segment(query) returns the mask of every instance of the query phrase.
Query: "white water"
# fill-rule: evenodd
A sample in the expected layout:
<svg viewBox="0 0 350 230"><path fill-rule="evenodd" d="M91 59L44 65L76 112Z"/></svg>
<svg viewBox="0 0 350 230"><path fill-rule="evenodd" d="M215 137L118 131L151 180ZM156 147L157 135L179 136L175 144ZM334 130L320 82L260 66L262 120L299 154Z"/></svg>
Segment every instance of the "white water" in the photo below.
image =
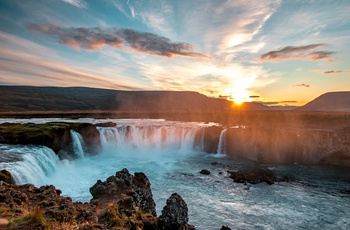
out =
<svg viewBox="0 0 350 230"><path fill-rule="evenodd" d="M55 162L52 167L41 167L47 169L41 171L27 169L22 172L28 181L37 185L52 184L63 191L64 195L70 196L76 201L90 201L89 188L99 179L103 180L123 168L127 168L132 172L144 171L150 180L153 194L157 205L157 211L159 215L167 198L174 192L180 193L188 205L190 222L200 230L220 229L221 225L228 225L233 229L349 229L350 195L341 191L350 189L349 173L321 167L283 166L275 166L274 170L282 175L286 174L292 177L293 181L288 183L283 182L270 186L263 184L249 186L233 183L226 173L227 168L210 165L214 160L238 169L243 163L235 162L225 157L215 158L215 155L206 154L200 151L200 143L196 143L195 138L196 134L201 135L200 130L206 124L196 123L168 122L160 120L154 121L116 120L117 126L110 128L99 128L101 135L102 150L100 154L70 161L57 162L57 158L48 161ZM12 162L17 162L19 157L23 155L34 155L33 149L48 149L44 147L32 146L25 147L9 146L1 146L0 151L12 152L13 157ZM212 175L206 176L198 173L203 168L210 170ZM45 174L40 176L26 176L30 170ZM0 164L0 169L7 164L7 169L13 173L13 167L4 162ZM51 150L49 156L53 156Z"/></svg>
<svg viewBox="0 0 350 230"><path fill-rule="evenodd" d="M57 168L60 164L59 158L51 149L44 146L24 146L0 145L0 169L6 169L10 171L16 183L16 184L20 184L31 183L38 186L42 184L47 178L47 176L51 175ZM7 157L7 159L3 158Z"/></svg>
<svg viewBox="0 0 350 230"><path fill-rule="evenodd" d="M217 154L225 154L226 152L226 133L227 129L223 129L220 134L219 139Z"/></svg>
<svg viewBox="0 0 350 230"><path fill-rule="evenodd" d="M71 138L72 138L72 142L74 153L78 159L86 158L85 157L85 144L83 139L81 135L77 132L73 130L70 130Z"/></svg>

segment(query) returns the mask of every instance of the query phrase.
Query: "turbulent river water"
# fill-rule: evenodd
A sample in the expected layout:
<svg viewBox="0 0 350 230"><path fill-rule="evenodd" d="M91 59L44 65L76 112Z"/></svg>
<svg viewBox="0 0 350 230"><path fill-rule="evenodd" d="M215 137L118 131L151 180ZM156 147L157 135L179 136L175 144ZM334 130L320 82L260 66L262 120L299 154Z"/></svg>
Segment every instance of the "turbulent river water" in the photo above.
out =
<svg viewBox="0 0 350 230"><path fill-rule="evenodd" d="M291 182L279 182L273 185L262 184L252 185L236 184L228 176L227 171L241 168L251 164L246 162L240 162L229 159L223 152L224 141L218 141L218 154L206 154L201 149L201 143L195 137L203 126L216 125L210 124L183 122L173 122L161 120L107 120L117 123L116 127L102 127L98 128L101 138L102 149L99 154L93 156L85 155L83 141L79 133L72 131L71 136L73 141L75 160L60 160L51 149L41 146L26 146L0 145L0 169L8 169L15 178L17 183L32 183L37 186L52 184L61 190L65 196L70 196L75 201L88 201L92 198L88 189L99 179L104 180L109 176L126 167L132 173L142 171L148 176L159 215L167 199L172 193L176 192L182 196L188 205L190 222L200 229L208 230L219 229L223 225L227 225L234 229L350 229L350 172L344 169L317 166L285 165L265 165L281 176L289 176ZM0 122L37 123L52 121L87 122L93 123L105 121L89 119L70 120L54 119L36 119L24 120L0 119ZM202 169L207 169L211 171L211 175L203 175L198 172ZM212 161L220 164L211 165ZM219 136L225 136L224 132Z"/></svg>

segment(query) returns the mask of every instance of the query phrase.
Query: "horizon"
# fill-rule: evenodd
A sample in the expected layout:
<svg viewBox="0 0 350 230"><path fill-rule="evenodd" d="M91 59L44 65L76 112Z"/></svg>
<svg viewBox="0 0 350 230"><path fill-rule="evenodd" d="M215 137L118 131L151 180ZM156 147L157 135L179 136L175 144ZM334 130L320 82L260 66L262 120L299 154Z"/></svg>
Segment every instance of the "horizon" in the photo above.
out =
<svg viewBox="0 0 350 230"><path fill-rule="evenodd" d="M350 91L350 82L348 64L350 60L350 22L348 14L350 10L350 2L308 1L298 2L285 0L253 1L208 1L204 2L140 1L136 2L108 0L98 2L85 0L37 1L19 1L1 0L0 5L0 59L1 57L0 85L44 86L63 87L83 87L130 91L185 91L196 92L214 98L225 98L239 103L246 102L260 102L267 106L301 106L328 92Z"/></svg>

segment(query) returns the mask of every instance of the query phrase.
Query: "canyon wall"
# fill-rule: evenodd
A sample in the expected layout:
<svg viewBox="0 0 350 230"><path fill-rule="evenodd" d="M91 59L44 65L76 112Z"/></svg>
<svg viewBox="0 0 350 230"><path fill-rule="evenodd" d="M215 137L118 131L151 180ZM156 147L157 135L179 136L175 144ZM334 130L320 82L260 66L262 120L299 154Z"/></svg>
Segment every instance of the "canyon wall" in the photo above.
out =
<svg viewBox="0 0 350 230"><path fill-rule="evenodd" d="M226 141L226 153L233 158L250 160L258 162L269 163L279 163L283 164L290 163L313 164L323 163L350 166L350 129L348 128L337 130L305 129L279 128L247 127L240 127L238 128L231 128L227 130Z"/></svg>

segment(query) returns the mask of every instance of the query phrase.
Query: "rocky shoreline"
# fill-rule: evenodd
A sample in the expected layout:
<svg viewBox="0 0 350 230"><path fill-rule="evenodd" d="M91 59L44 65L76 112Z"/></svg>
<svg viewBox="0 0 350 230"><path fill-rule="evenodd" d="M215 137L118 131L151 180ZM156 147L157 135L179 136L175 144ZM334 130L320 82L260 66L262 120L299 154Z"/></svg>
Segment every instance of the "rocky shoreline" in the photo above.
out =
<svg viewBox="0 0 350 230"><path fill-rule="evenodd" d="M25 229L79 229L83 230L104 229L120 229L169 230L178 230L182 229L193 230L196 228L192 225L188 224L188 208L186 203L179 194L173 193L167 201L162 211L161 215L157 216L149 180L145 174L140 172L133 175L129 173L128 169L124 169L109 177L103 182L99 180L96 184L91 187L90 191L93 197L89 203L73 202L71 198L61 196L61 191L57 189L52 185L44 186L38 188L31 184L19 185L10 184L0 180L0 228L16 230Z"/></svg>

